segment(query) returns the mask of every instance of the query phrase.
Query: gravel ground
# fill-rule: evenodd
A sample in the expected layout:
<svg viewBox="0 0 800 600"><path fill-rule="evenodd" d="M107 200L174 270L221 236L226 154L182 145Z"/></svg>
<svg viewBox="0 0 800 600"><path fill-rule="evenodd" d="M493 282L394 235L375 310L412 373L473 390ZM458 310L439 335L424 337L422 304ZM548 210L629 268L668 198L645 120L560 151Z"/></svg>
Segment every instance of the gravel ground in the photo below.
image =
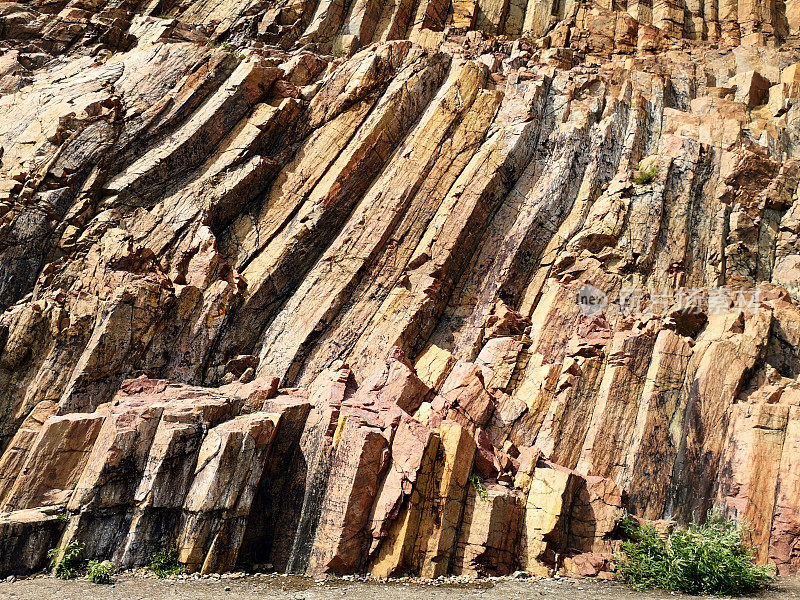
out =
<svg viewBox="0 0 800 600"><path fill-rule="evenodd" d="M336 578L321 580L289 576L253 576L200 579L159 579L124 573L114 578L112 585L95 585L83 580L64 581L45 575L0 584L0 598L19 600L160 600L164 599L207 600L257 600L271 599L290 600L329 600L343 598L365 600L459 600L463 599L510 600L652 600L690 597L663 591L639 592L615 583L595 580L537 579L516 580L506 579L484 580L467 584L446 582L395 581L391 582L358 581ZM800 579L783 578L755 598L769 600L800 600Z"/></svg>

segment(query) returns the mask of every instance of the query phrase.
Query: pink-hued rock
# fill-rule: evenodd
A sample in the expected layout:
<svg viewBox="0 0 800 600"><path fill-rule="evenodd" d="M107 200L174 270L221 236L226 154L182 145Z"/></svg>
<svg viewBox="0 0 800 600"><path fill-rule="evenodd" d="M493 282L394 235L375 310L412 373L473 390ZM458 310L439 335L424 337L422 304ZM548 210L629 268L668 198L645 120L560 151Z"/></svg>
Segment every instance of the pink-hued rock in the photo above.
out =
<svg viewBox="0 0 800 600"><path fill-rule="evenodd" d="M621 517L623 506L623 490L610 479L594 476L586 476L574 496L569 517L569 539L568 543L570 550L586 553L598 553L611 554L611 540Z"/></svg>
<svg viewBox="0 0 800 600"><path fill-rule="evenodd" d="M6 450L0 459L0 507L4 502L6 496L12 487L32 445L45 422L48 418L56 413L58 406L52 402L45 401L38 404L25 419Z"/></svg>
<svg viewBox="0 0 800 600"><path fill-rule="evenodd" d="M235 565L258 482L261 477L280 416L266 413L253 413L227 421L210 430L199 450L193 481L185 500L176 545L179 551L179 560L191 570L205 573L229 570Z"/></svg>
<svg viewBox="0 0 800 600"><path fill-rule="evenodd" d="M162 548L170 544L181 513L182 507L192 481L198 454L206 432L210 428L234 416L238 402L209 390L204 395L197 389L158 385L152 392L144 381L138 389L153 399L165 393L162 417L154 434L145 466L133 495L129 529L124 542L119 545L113 555L115 560L123 566L134 566L147 561L152 553L153 543Z"/></svg>
<svg viewBox="0 0 800 600"><path fill-rule="evenodd" d="M65 531L64 544L74 540L83 542L89 555L108 555L118 549L127 532L134 496L147 464L152 444L164 410L164 403L145 401L138 406L118 405L108 411L83 471L67 504L67 511L73 515Z"/></svg>
<svg viewBox="0 0 800 600"><path fill-rule="evenodd" d="M379 429L345 418L337 432L326 493L322 500L320 521L316 530L308 568L311 573L328 573L347 574L357 571L362 565L369 543L367 531L371 507L377 493L378 481L388 462L387 441Z"/></svg>
<svg viewBox="0 0 800 600"><path fill-rule="evenodd" d="M493 409L493 403L492 398L486 388L482 369L478 365L466 362L461 362L456 364L443 384L439 395L434 399L433 404L434 409L446 418L454 420L467 427L480 427L486 424Z"/></svg>
<svg viewBox="0 0 800 600"><path fill-rule="evenodd" d="M796 503L797 494L800 489L800 477L798 473L798 449L800 445L800 408L793 406L789 409L789 417L785 434L775 501L769 544L769 559L777 565L779 574L795 574L799 565L798 554L800 547L797 540L800 533L800 511Z"/></svg>
<svg viewBox="0 0 800 600"><path fill-rule="evenodd" d="M380 484L373 507L370 519L370 532L372 539L370 546L370 554L374 553L389 533L389 528L398 516L404 501L411 495L420 472L425 454L433 434L432 430L412 417L404 416L400 422L392 439L390 461L386 474Z"/></svg>
<svg viewBox="0 0 800 600"><path fill-rule="evenodd" d="M446 573L453 554L462 517L475 450L474 441L467 430L455 421L444 420L438 426L425 448L416 482L410 496L394 522L370 567L370 572L382 578L405 572L419 573L422 577L434 577Z"/></svg>
<svg viewBox="0 0 800 600"><path fill-rule="evenodd" d="M430 388L419 379L413 366L399 347L392 348L383 368L377 367L371 376L364 380L346 406L355 411L362 409L383 414L383 420L396 420L401 413L413 414L430 395ZM380 419L374 423L382 426ZM368 422L372 419L368 416L364 416Z"/></svg>
<svg viewBox="0 0 800 600"><path fill-rule="evenodd" d="M564 559L564 570L569 576L588 577L598 577L603 574L610 575L612 570L611 563L612 558L610 554L595 553L590 552L588 553L583 553L568 557Z"/></svg>
<svg viewBox="0 0 800 600"><path fill-rule="evenodd" d="M105 415L101 413L73 413L68 415L50 417L45 421L36 437L30 445L14 483L9 486L0 510L4 512L42 507L65 505L69 499L87 463L91 450L105 419Z"/></svg>
<svg viewBox="0 0 800 600"><path fill-rule="evenodd" d="M520 542L522 516L523 512L519 491L491 483L482 489L473 486L468 490L461 529L455 552L453 572L457 574L483 576L497 576L508 575L516 571L519 563L518 551Z"/></svg>
<svg viewBox="0 0 800 600"><path fill-rule="evenodd" d="M520 556L522 567L528 571L537 574L548 573L550 569L558 563L559 555L568 549L569 527L571 508L576 492L582 481L578 474L562 467L540 460L534 468L529 480L523 489L523 496L525 500L525 510L522 534L522 551Z"/></svg>

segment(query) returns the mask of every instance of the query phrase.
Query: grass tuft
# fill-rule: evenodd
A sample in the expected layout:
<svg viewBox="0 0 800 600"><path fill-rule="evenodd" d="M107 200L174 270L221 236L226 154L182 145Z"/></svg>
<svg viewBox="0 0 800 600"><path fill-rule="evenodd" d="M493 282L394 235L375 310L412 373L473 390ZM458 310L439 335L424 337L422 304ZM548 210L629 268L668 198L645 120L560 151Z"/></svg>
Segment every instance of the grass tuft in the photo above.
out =
<svg viewBox="0 0 800 600"><path fill-rule="evenodd" d="M641 163L637 166L637 170L633 177L633 181L638 185L645 185L650 183L655 180L658 174L657 167L655 163L644 169Z"/></svg>

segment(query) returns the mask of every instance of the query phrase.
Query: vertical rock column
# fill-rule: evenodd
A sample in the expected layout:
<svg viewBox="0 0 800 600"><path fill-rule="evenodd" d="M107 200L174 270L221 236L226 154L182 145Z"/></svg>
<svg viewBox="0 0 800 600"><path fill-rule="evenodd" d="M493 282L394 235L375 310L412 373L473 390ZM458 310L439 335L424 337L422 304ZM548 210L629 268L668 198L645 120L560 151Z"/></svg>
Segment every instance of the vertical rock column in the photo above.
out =
<svg viewBox="0 0 800 600"><path fill-rule="evenodd" d="M746 316L738 311L721 316L712 315L704 334L698 339L682 395L686 407L679 426L683 433L671 482L671 492L664 515L688 521L694 516L702 516L712 507L715 497L714 481L725 444L731 406L766 345L772 321L772 311L763 305L757 313Z"/></svg>
<svg viewBox="0 0 800 600"><path fill-rule="evenodd" d="M549 28L552 12L553 0L528 0L525 16L522 27L522 35L531 38L538 38L545 34Z"/></svg>
<svg viewBox="0 0 800 600"><path fill-rule="evenodd" d="M581 482L579 476L572 471L545 461L540 461L534 468L529 481L523 490L527 493L522 539L522 549L520 557L522 568L534 574L547 576L558 558L557 553L566 549L568 530L569 510L576 492Z"/></svg>
<svg viewBox="0 0 800 600"><path fill-rule="evenodd" d="M179 560L187 565L190 570L205 573L227 571L235 565L249 515L252 501L266 461L279 416L262 413L254 413L228 421L210 430L200 450L194 480L184 504L184 513L178 535Z"/></svg>
<svg viewBox="0 0 800 600"><path fill-rule="evenodd" d="M469 475L471 471L475 452L475 443L471 435L462 427L454 422L444 421L440 427L440 450L444 456L437 457L436 473L435 478L438 482L432 497L427 498L422 507L419 531L415 548L415 556L420 563L419 572L421 577L436 577L447 574L462 516Z"/></svg>
<svg viewBox="0 0 800 600"><path fill-rule="evenodd" d="M653 24L653 2L644 0L630 0L627 7L628 13L642 24Z"/></svg>
<svg viewBox="0 0 800 600"><path fill-rule="evenodd" d="M686 0L686 13L685 30L686 36L692 39L706 39L708 30L704 18L704 9L706 4L710 6L714 2L705 2L702 0Z"/></svg>
<svg viewBox="0 0 800 600"><path fill-rule="evenodd" d="M786 8L786 13L789 30L789 35L800 35L800 0L786 0L785 4Z"/></svg>
<svg viewBox="0 0 800 600"><path fill-rule="evenodd" d="M792 406L789 410L789 415L785 434L775 499L774 513L771 530L769 559L777 564L779 574L797 573L800 566L800 507L797 502L800 497L800 406Z"/></svg>
<svg viewBox="0 0 800 600"><path fill-rule="evenodd" d="M643 389L646 384L646 376L656 339L655 333L651 329L643 332L621 332L615 335L608 350L607 364L576 470L606 477L619 481L624 464L619 460L633 440L633 430Z"/></svg>
<svg viewBox="0 0 800 600"><path fill-rule="evenodd" d="M518 491L496 484L488 484L485 490L480 490L471 484L468 488L464 514L453 563L453 573L457 575L464 574L476 576L498 576L507 575L517 570L523 508L520 496Z"/></svg>
<svg viewBox="0 0 800 600"><path fill-rule="evenodd" d="M68 415L50 417L44 424L29 451L21 468L13 482L7 489L0 511L9 511L47 506L65 505L72 494L75 486L85 467L91 450L104 421L106 415L95 413L75 413Z"/></svg>
<svg viewBox="0 0 800 600"><path fill-rule="evenodd" d="M665 33L670 36L677 37L683 37L684 23L684 8L682 2L675 0L653 0L653 24L658 27Z"/></svg>
<svg viewBox="0 0 800 600"><path fill-rule="evenodd" d="M294 502L301 502L291 497L291 488L298 473L294 472L291 467L297 462L300 451L301 438L311 407L308 401L288 396L280 396L274 399L267 400L262 408L262 412L281 415L280 424L275 434L270 452L270 458L265 465L252 506L240 554L243 559L254 564L270 563L269 556L275 543L276 533L276 524L293 509L288 505Z"/></svg>
<svg viewBox="0 0 800 600"><path fill-rule="evenodd" d="M771 524L776 502L776 486L779 482L781 461L790 407L781 405L740 403L731 407L728 443L720 463L720 481L717 502L727 514L751 528L750 541L758 550L757 559L764 563L769 555L769 543Z"/></svg>
<svg viewBox="0 0 800 600"><path fill-rule="evenodd" d="M488 34L495 35L502 33L505 20L508 9L509 0L478 0L477 5L477 16L475 24L476 28Z"/></svg>
<svg viewBox="0 0 800 600"><path fill-rule="evenodd" d="M421 466L414 488L408 500L400 512L370 569L375 576L384 577L406 573L414 573L424 577L435 577L448 573L464 508L469 475L471 471L475 452L475 443L471 435L460 425L453 421L445 420L440 425L436 434L431 437L422 459Z"/></svg>
<svg viewBox="0 0 800 600"><path fill-rule="evenodd" d="M352 377L348 368L335 371L326 371L319 375L311 386L309 397L312 407L301 435L299 447L287 466L290 476L284 491L284 502L273 524L273 542L270 551L270 561L277 570L294 573L305 573L308 566L330 473L334 434L339 419L342 402L352 394Z"/></svg>
<svg viewBox="0 0 800 600"><path fill-rule="evenodd" d="M723 44L730 46L738 45L740 40L739 11L739 0L719 0L719 19L721 31L721 37Z"/></svg>
<svg viewBox="0 0 800 600"><path fill-rule="evenodd" d="M134 407L120 406L109 411L90 454L86 466L67 507L72 515L61 543L62 548L75 539L85 544L86 555L95 558L109 557L120 545L129 528L133 510L133 500L136 489L145 469L150 448L163 411L163 405L150 403Z"/></svg>
<svg viewBox="0 0 800 600"><path fill-rule="evenodd" d="M15 481L31 447L34 443L46 420L55 414L58 407L56 403L49 401L43 401L38 404L25 419L7 447L0 457L0 507L4 504L6 492L9 492Z"/></svg>
<svg viewBox="0 0 800 600"><path fill-rule="evenodd" d="M680 445L679 430L670 428L670 424L680 419L681 394L686 371L692 353L691 340L668 330L660 331L655 343L642 394L638 404L638 410L624 464L624 473L618 481L628 493L628 504L634 513L652 520L661 517L665 505L669 481L660 475L671 470Z"/></svg>
<svg viewBox="0 0 800 600"><path fill-rule="evenodd" d="M143 565L154 551L174 543L175 532L180 522L183 504L192 483L198 454L206 431L219 423L232 417L235 408L227 398L207 397L182 401L174 400L166 406L150 447L146 465L133 497L133 512L127 536L114 553L114 561L124 567Z"/></svg>
<svg viewBox="0 0 800 600"><path fill-rule="evenodd" d="M362 424L357 418L347 419L345 423L341 424L326 493L322 503L321 518L317 529L308 569L312 573L328 573L349 574L357 571L361 565L367 549L367 526L371 508L376 494L380 476L387 462L387 441L380 429Z"/></svg>

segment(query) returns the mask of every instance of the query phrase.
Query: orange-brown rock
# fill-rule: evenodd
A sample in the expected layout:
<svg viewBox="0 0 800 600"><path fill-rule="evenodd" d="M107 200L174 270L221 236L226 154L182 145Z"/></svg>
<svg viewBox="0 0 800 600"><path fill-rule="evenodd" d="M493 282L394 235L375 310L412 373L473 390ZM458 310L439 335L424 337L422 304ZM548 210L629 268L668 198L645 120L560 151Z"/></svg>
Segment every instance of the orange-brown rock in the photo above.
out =
<svg viewBox="0 0 800 600"><path fill-rule="evenodd" d="M0 575L42 569L48 549L79 541L89 557L129 567L145 564L154 548L174 546L192 571L223 571L247 561L283 572L393 575L504 574L518 571L608 577L619 515L686 522L714 507L750 524L759 559L789 574L800 571L800 103L800 2L636 0L382 0L183 0L173 3L94 1L90 7L34 0L0 5L0 493Z"/></svg>

